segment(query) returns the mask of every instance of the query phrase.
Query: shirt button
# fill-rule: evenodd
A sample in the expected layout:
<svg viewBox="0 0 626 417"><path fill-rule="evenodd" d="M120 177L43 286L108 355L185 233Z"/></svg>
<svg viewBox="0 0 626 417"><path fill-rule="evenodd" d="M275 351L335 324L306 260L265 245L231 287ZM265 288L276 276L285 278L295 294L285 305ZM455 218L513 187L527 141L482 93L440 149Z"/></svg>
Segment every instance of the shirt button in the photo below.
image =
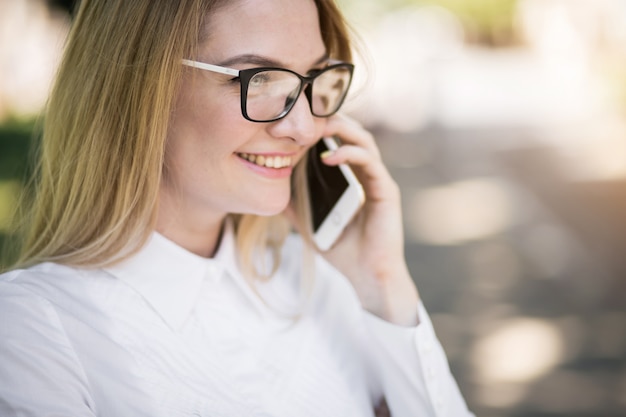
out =
<svg viewBox="0 0 626 417"><path fill-rule="evenodd" d="M435 369L431 366L427 366L426 371L426 375L428 380L431 381L435 379L436 374Z"/></svg>
<svg viewBox="0 0 626 417"><path fill-rule="evenodd" d="M435 406L438 411L441 411L444 407L444 403L443 399L441 395L437 395L435 401Z"/></svg>
<svg viewBox="0 0 626 417"><path fill-rule="evenodd" d="M211 280L218 280L221 276L222 270L220 266L212 262L207 264L206 269L206 277Z"/></svg>

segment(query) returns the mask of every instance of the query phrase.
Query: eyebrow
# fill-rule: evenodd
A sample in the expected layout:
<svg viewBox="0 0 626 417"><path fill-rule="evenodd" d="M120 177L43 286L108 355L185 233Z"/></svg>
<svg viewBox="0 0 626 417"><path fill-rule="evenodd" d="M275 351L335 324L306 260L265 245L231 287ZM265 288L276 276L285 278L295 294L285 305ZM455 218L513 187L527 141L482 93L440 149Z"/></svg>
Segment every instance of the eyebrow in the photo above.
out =
<svg viewBox="0 0 626 417"><path fill-rule="evenodd" d="M260 66L277 67L283 67L285 64L278 61L270 58L259 55L251 54L243 54L228 59L221 62L216 65L227 67L237 64L251 64ZM312 64L312 66L318 65L327 61L330 59L328 53L324 53L324 54Z"/></svg>

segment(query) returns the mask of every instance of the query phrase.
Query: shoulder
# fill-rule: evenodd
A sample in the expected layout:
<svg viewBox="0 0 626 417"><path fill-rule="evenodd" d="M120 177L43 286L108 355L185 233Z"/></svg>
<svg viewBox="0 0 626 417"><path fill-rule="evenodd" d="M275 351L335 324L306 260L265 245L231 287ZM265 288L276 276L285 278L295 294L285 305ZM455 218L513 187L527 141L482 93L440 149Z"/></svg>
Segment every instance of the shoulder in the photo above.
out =
<svg viewBox="0 0 626 417"><path fill-rule="evenodd" d="M96 270L88 271L52 263L44 263L29 268L10 271L0 275L0 317L14 316L19 315L23 325L25 320L40 321L45 319L49 320L78 304L82 304L82 300L89 297L89 293L96 293L97 281L86 279L88 275L96 276L103 273Z"/></svg>
<svg viewBox="0 0 626 417"><path fill-rule="evenodd" d="M0 311L4 310L10 305L12 300L18 299L23 302L20 305L41 304L45 298L38 294L37 288L41 287L42 281L49 280L51 274L47 272L43 264L31 268L25 269L18 269L7 272L0 275L0 307Z"/></svg>
<svg viewBox="0 0 626 417"><path fill-rule="evenodd" d="M52 263L43 263L24 269L18 269L10 271L0 275L0 298L7 292L22 292L36 294L43 294L48 287L62 285L66 282L75 278L78 273L75 269L68 267Z"/></svg>
<svg viewBox="0 0 626 417"><path fill-rule="evenodd" d="M27 286L33 283L53 280L57 281L67 279L71 279L80 275L80 270L70 267L54 263L42 263L31 267L23 269L16 269L0 274L0 284L8 283L17 286Z"/></svg>
<svg viewBox="0 0 626 417"><path fill-rule="evenodd" d="M16 270L0 275L0 341L0 349L3 357L10 357L18 351L29 352L29 347L45 345L57 352L65 352L71 354L71 347L57 307L42 290L41 277L48 277L35 268L23 270Z"/></svg>
<svg viewBox="0 0 626 417"><path fill-rule="evenodd" d="M36 267L28 270L16 270L0 275L0 369L0 380L7 384L0 384L0 414L5 415L18 409L23 410L29 415L41 415L49 413L57 415L92 415L86 408L93 407L84 371L60 317L60 309L42 293L42 286L30 285L51 278L53 274L48 274ZM36 392L36 398L25 394Z"/></svg>
<svg viewBox="0 0 626 417"><path fill-rule="evenodd" d="M77 321L85 320L93 324L101 307L95 301L104 287L98 283L103 280L96 278L105 274L98 270L83 270L51 263L43 263L27 269L15 270L0 275L0 350L12 349L17 345L25 346L34 345L46 345L52 350L56 346L57 354L68 355L74 360L73 341L81 334L77 326ZM14 341L8 345L1 341Z"/></svg>
<svg viewBox="0 0 626 417"><path fill-rule="evenodd" d="M53 283L55 279L59 285L64 281L63 277L69 275L61 273L65 269L70 269L53 264L41 264L31 268L14 270L0 275L0 316L3 323L3 330L16 329L25 329L29 326L46 323L48 325L57 324L55 309L51 300L54 298Z"/></svg>

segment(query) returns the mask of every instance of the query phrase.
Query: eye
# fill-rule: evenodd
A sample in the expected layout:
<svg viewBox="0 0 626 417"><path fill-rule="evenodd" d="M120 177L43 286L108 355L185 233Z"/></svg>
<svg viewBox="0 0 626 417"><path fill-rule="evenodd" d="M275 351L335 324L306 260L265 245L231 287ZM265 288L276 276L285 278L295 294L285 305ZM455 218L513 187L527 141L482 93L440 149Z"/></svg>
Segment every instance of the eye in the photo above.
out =
<svg viewBox="0 0 626 417"><path fill-rule="evenodd" d="M250 87L257 88L262 87L271 81L271 77L269 73L267 72L261 72L257 74L256 74L251 78L249 83Z"/></svg>

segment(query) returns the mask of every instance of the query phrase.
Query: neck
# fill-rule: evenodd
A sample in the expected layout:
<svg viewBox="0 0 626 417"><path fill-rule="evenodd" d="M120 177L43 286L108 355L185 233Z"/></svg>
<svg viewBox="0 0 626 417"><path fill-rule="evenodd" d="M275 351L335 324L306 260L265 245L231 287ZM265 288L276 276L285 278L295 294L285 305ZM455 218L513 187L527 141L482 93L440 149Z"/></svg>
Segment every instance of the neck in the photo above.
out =
<svg viewBox="0 0 626 417"><path fill-rule="evenodd" d="M213 257L217 250L219 245L222 229L226 214L213 214L209 213L205 210L191 210L187 208L175 207L165 198L161 198L157 218L156 231L185 249L197 255L208 258Z"/></svg>

